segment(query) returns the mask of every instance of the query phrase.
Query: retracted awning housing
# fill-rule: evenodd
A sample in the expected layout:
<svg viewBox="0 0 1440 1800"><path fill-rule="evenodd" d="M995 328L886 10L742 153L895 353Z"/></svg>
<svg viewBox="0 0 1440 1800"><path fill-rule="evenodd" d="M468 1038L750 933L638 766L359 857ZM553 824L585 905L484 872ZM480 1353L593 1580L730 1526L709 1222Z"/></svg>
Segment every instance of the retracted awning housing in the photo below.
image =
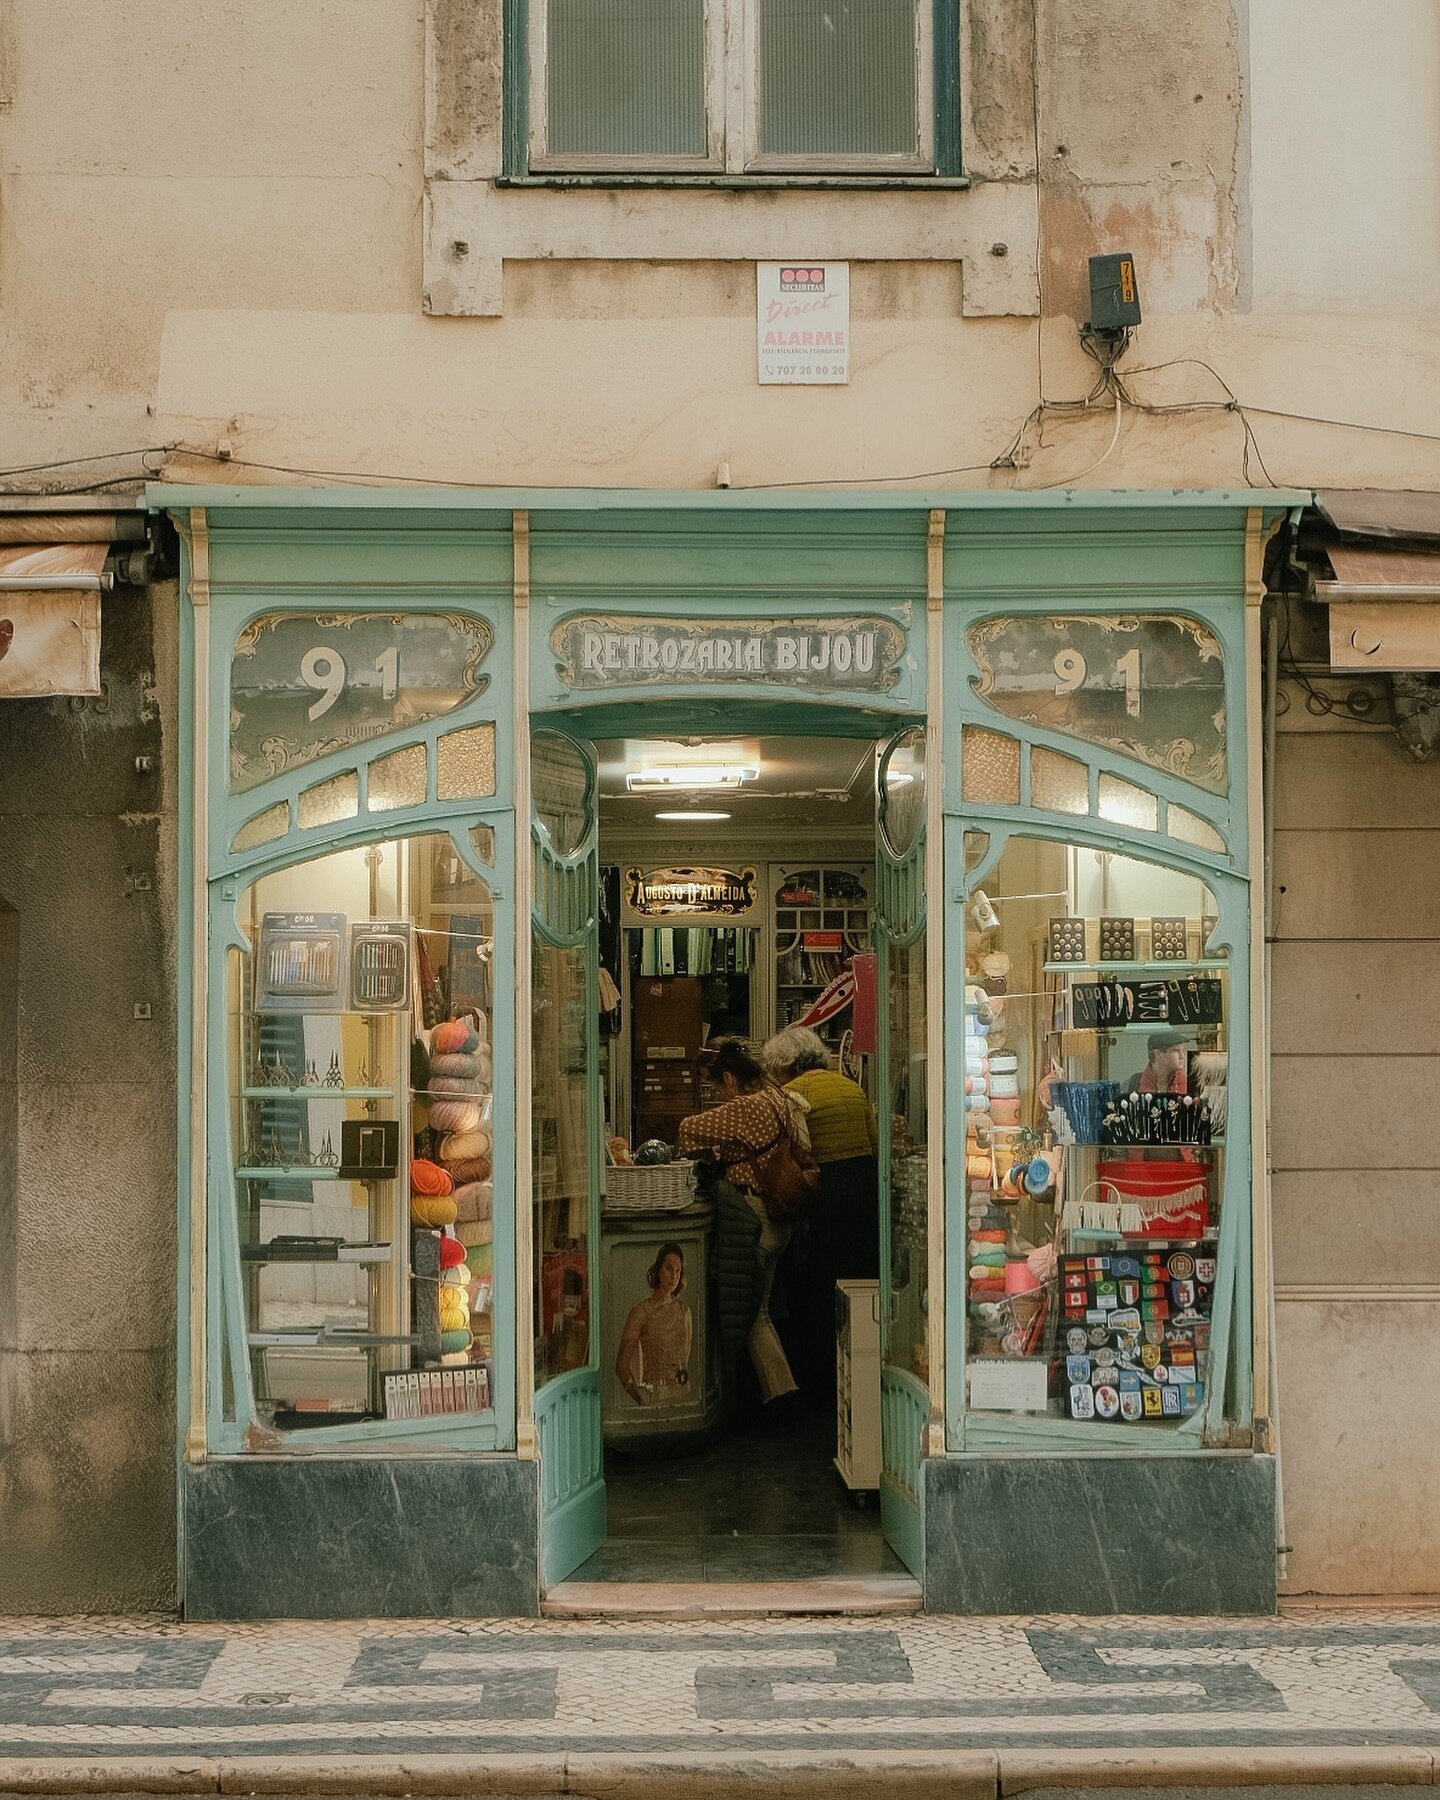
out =
<svg viewBox="0 0 1440 1800"><path fill-rule="evenodd" d="M1332 669L1383 674L1389 677L1397 735L1414 758L1426 762L1440 750L1440 493L1326 490L1317 494L1306 558L1314 570L1313 597L1328 606L1330 660Z"/></svg>
<svg viewBox="0 0 1440 1800"><path fill-rule="evenodd" d="M67 507L62 502L43 500L44 512L23 496L0 497L0 699L100 695L101 595L118 580L145 580L148 576L146 516L140 511Z"/></svg>

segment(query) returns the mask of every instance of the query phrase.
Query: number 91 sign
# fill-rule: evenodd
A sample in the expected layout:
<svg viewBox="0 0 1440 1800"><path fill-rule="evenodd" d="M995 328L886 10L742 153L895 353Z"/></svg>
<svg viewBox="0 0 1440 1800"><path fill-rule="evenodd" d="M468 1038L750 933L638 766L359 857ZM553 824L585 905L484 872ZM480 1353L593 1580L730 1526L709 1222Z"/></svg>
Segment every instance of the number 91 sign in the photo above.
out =
<svg viewBox="0 0 1440 1800"><path fill-rule="evenodd" d="M314 721L325 715L344 694L349 677L345 659L339 651L324 645L318 645L306 651L300 662L300 675L305 684L319 693L319 698L307 708L307 718ZM399 649L392 645L375 658L372 669L379 675L381 699L389 701L395 700L399 685Z"/></svg>
<svg viewBox="0 0 1440 1800"><path fill-rule="evenodd" d="M977 671L973 684L977 697L992 709L1012 719L1101 746L1190 781L1212 793L1224 794L1227 778L1224 651L1216 634L1204 622L1180 614L1031 614L991 617L967 627L966 642Z"/></svg>
<svg viewBox="0 0 1440 1800"><path fill-rule="evenodd" d="M292 612L265 615L249 624L238 638L231 664L229 781L232 792L245 792L286 771L355 745L444 716L479 694L489 682L480 668L493 643L493 629L485 619L463 614L370 612L310 614Z"/></svg>

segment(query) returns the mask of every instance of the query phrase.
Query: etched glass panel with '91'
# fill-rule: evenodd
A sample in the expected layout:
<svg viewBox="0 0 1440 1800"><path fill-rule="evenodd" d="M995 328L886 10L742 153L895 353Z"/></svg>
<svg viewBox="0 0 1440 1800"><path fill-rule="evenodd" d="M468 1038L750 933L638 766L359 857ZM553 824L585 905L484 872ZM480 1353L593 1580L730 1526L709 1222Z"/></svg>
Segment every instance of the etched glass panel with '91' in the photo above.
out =
<svg viewBox="0 0 1440 1800"><path fill-rule="evenodd" d="M1223 650L1217 635L1201 622L1184 616L1129 614L1083 615L1030 614L990 618L968 628L965 638L978 672L972 682L980 699L1009 718L1112 750L1217 794L1226 792L1227 765Z"/></svg>
<svg viewBox="0 0 1440 1800"><path fill-rule="evenodd" d="M239 634L230 663L229 790L243 793L305 764L450 713L481 692L490 679L480 671L495 636L487 621L464 614L355 612L338 613L273 612L256 618Z"/></svg>

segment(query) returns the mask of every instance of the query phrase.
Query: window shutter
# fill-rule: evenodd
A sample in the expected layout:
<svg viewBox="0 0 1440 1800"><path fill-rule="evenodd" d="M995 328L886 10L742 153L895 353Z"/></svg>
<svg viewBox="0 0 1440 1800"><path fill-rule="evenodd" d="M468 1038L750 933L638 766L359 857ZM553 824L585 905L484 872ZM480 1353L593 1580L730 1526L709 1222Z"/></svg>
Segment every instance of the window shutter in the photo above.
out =
<svg viewBox="0 0 1440 1800"><path fill-rule="evenodd" d="M916 0L757 0L759 49L759 124L762 156L914 155L918 148L917 84L918 80Z"/></svg>
<svg viewBox="0 0 1440 1800"><path fill-rule="evenodd" d="M547 0L547 150L548 155L698 157L706 154L704 0Z"/></svg>

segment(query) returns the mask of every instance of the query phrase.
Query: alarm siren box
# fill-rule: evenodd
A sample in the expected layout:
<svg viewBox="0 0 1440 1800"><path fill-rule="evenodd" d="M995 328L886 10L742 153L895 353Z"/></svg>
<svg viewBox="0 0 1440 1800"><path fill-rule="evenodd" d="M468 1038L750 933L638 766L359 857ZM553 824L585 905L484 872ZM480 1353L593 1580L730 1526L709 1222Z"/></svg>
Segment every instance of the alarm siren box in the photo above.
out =
<svg viewBox="0 0 1440 1800"><path fill-rule="evenodd" d="M1119 331L1139 324L1142 318L1133 255L1128 252L1090 257L1089 262L1090 288L1090 326L1097 331Z"/></svg>

